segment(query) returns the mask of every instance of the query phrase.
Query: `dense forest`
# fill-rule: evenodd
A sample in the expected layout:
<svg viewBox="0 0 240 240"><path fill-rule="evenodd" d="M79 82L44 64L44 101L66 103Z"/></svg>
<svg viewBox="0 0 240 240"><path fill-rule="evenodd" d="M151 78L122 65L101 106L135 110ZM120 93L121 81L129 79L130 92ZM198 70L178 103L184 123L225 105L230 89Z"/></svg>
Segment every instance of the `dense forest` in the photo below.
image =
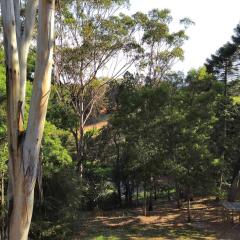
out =
<svg viewBox="0 0 240 240"><path fill-rule="evenodd" d="M228 42L206 60L205 65L195 69L190 69L188 73L176 72L173 67L175 63L184 59L183 45L188 39L188 28L194 27L194 22L186 17L181 20L177 31L172 31L170 27L174 17L168 9L154 9L147 13L137 12L131 16L121 13L128 4L127 0L100 0L96 1L78 0L56 1L55 11L51 12L55 1L44 0L37 8L37 1L2 1L3 32L1 32L0 65L0 230L0 239L29 239L46 239L72 239L76 231L85 231L78 225L89 213L100 214L106 212L129 211L140 207L142 216L148 216L165 202L173 203L172 207L184 212L184 222L193 222L192 205L196 199L211 198L215 205L224 200L235 203L239 200L240 160L240 24L236 26ZM26 192L34 198L33 215L26 204L27 221L30 226L29 234L27 225L21 225L24 230L17 230L17 207L24 201L33 203L31 199L19 200L19 191L25 191L25 185L32 188L32 193ZM51 80L51 93L49 97L46 119L41 115L43 100L36 106L39 93L43 95L39 99L44 99L45 85L40 82L45 78ZM28 144L34 145L36 149L34 159L27 160L18 156L27 152ZM18 52L20 77L13 71L16 52ZM51 14L55 16L55 38L51 39ZM16 22L15 33L7 30L12 16ZM96 238L88 236L75 239L134 239L132 238ZM21 122L16 138L14 128L16 121ZM25 93L17 95L17 81ZM38 131L36 147L32 137ZM14 141L19 141L15 155ZM51 52L54 64L51 70ZM44 124L44 133L41 137L41 129ZM26 81L22 88L22 81L25 77ZM185 239L206 239L190 237ZM40 105L40 114L36 111ZM43 89L37 88L42 84ZM179 239L175 237L165 239ZM28 168L23 164L29 164Z"/></svg>

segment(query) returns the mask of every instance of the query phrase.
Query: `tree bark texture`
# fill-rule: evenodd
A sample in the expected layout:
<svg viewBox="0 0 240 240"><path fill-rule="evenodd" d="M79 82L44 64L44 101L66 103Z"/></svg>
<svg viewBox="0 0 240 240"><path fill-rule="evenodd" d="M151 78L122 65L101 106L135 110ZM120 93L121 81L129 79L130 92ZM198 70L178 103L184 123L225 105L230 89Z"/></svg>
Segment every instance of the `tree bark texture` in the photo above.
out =
<svg viewBox="0 0 240 240"><path fill-rule="evenodd" d="M8 203L9 207L9 221L8 238L11 240L27 240L32 216L34 196L34 189L37 176L39 160L39 154L47 110L48 100L50 92L54 37L53 33L54 27L54 16L55 0L40 0L38 5L38 0L28 0L26 4L25 15L25 19L21 21L20 14L19 0L1 0L1 5L4 34L4 42L6 65L7 102L9 161ZM24 115L26 80L27 58L32 37L37 6L38 6L38 25L37 56L35 74L33 85L29 116L26 130L24 130ZM22 25L25 27L22 32Z"/></svg>

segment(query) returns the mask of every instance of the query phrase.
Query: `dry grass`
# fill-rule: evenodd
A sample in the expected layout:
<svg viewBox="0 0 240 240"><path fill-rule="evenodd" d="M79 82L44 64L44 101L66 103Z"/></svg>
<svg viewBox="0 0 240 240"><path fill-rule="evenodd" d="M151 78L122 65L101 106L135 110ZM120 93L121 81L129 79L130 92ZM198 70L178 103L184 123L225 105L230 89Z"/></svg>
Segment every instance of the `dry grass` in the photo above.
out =
<svg viewBox="0 0 240 240"><path fill-rule="evenodd" d="M108 121L102 121L97 123L89 125L88 125L84 127L84 132L85 132L95 129L100 129L107 125L108 123Z"/></svg>

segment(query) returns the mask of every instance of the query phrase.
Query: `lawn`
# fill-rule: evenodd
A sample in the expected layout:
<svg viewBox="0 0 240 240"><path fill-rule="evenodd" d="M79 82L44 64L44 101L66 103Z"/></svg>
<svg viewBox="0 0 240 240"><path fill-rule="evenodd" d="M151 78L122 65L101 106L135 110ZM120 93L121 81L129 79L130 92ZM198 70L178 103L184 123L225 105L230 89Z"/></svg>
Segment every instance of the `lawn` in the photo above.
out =
<svg viewBox="0 0 240 240"><path fill-rule="evenodd" d="M174 203L157 203L153 212L149 213L147 217L143 216L141 207L129 210L102 212L98 212L85 214L75 227L76 229L76 234L74 240L82 239L91 240L115 240L124 239L128 240L137 239L157 239L161 240L172 239L186 240L201 239L211 240L222 239L231 239L235 240L239 239L240 225L239 223L231 224L222 223L220 206L211 200L202 199L193 202L192 207L193 222L190 224L185 221L187 216L185 206L182 210L177 209Z"/></svg>

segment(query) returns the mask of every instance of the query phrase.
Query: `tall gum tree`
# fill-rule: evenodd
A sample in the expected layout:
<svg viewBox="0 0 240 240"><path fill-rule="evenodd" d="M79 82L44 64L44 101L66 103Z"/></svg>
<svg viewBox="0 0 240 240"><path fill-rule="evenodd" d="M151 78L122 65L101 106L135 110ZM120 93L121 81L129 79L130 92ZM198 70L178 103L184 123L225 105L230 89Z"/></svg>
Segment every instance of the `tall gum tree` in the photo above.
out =
<svg viewBox="0 0 240 240"><path fill-rule="evenodd" d="M141 47L136 43L134 35L136 31L134 19L124 14L116 15L117 11L129 3L127 0L101 0L97 1L77 0L65 1L61 7L62 11L56 22L56 40L55 63L56 76L58 87L58 95L60 100L65 106L69 106L67 110L73 112L73 116L76 120L75 123L68 121L63 124L70 130L74 137L76 145L76 153L77 167L82 178L84 171L84 163L86 160L86 145L84 139L84 129L92 115L98 104L103 101L107 86L110 82L119 77L128 69L132 66L136 59L137 52Z"/></svg>
<svg viewBox="0 0 240 240"><path fill-rule="evenodd" d="M55 0L30 0L23 2L26 4L24 16L20 16L21 10L21 1L17 0L1 0L1 6L4 34L4 42L6 66L7 106L8 141L9 151L9 178L8 191L9 213L9 224L8 239L13 240L27 240L32 216L34 197L34 189L37 176L37 172L39 161L39 153L46 115L51 82L52 62L53 57L54 29ZM32 37L37 11L38 13L38 27L37 50L37 57L35 73L35 78L33 83L32 96L28 118L27 128L24 130L24 114L26 82L27 58Z"/></svg>

